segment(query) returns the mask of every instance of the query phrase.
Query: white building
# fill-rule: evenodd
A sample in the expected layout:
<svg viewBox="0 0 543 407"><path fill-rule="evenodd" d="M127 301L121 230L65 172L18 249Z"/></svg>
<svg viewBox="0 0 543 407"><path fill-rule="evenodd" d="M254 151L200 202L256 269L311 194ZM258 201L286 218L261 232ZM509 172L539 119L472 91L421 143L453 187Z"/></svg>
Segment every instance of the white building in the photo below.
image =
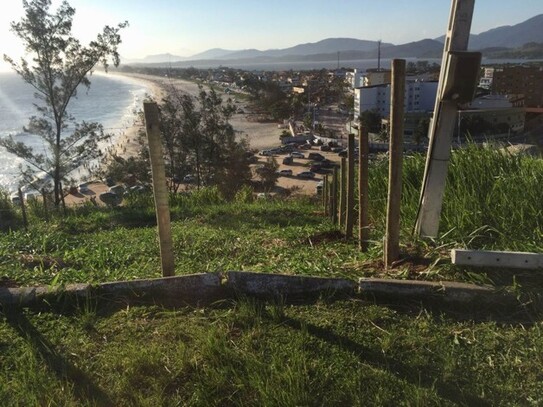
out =
<svg viewBox="0 0 543 407"><path fill-rule="evenodd" d="M363 81L364 77L362 73L358 69L354 69L354 71L352 72L346 72L346 76L345 80L349 85L351 91L359 87L363 86Z"/></svg>
<svg viewBox="0 0 543 407"><path fill-rule="evenodd" d="M492 85L494 72L495 68L486 68L485 67L483 76L480 78L479 87L485 89L491 89Z"/></svg>
<svg viewBox="0 0 543 407"><path fill-rule="evenodd" d="M383 117L388 117L390 114L390 100L391 84L374 85L355 89L355 103L354 101L355 118L365 111L372 110L377 112ZM426 112L433 111L437 92L438 82L406 81L405 96L405 112Z"/></svg>

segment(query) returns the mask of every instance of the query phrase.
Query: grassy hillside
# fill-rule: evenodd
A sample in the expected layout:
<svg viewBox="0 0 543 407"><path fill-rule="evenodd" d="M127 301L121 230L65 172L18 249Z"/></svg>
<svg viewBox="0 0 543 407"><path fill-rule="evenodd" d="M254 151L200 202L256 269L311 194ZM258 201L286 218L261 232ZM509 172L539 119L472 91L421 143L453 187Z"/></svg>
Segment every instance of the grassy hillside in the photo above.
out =
<svg viewBox="0 0 543 407"><path fill-rule="evenodd" d="M6 310L0 311L0 405L189 405L193 406L254 405L542 405L543 322L537 314L518 323L512 315L504 319L471 320L469 315L427 310L415 304L385 307L354 299L330 303L325 297L315 304L294 306L243 300L221 303L205 309L184 308L173 310L151 307L100 310L90 302L67 314ZM253 202L247 190L239 193L233 202L225 202L214 189L172 197L173 233L177 274L213 271L242 270L355 278L365 276L485 282L540 290L542 284L536 272L527 273L498 270L478 270L454 267L445 259L450 248L459 247L543 251L543 163L536 159L515 157L475 147L453 154L442 219L442 237L435 242L419 241L411 236L424 164L423 156L405 159L402 244L409 261L386 273L380 268L386 187L387 161L377 161L371 166L371 194L372 246L369 254L358 253L356 241L346 241L323 214L317 201L306 197ZM0 285L59 284L70 282L94 282L159 276L158 250L151 197L134 196L121 208L111 210L86 207L71 210L69 216L45 222L38 206L31 208L29 230L18 227L20 214L2 203L2 222L13 229L0 234Z"/></svg>

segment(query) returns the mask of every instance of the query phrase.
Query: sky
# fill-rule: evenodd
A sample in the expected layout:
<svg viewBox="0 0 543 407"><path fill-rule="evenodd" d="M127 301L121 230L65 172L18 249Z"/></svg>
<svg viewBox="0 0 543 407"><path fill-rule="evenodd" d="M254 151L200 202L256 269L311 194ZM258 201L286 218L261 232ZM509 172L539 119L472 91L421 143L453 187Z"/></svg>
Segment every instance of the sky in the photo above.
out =
<svg viewBox="0 0 543 407"><path fill-rule="evenodd" d="M451 6L451 0L336 0L276 0L270 1L243 0L68 0L76 10L72 33L85 44L100 32L104 25L113 25L126 20L131 25L121 32L123 42L119 49L122 57L129 59L143 58L148 55L167 53L182 56L189 56L213 48L236 50L255 48L261 50L290 47L302 43L315 42L332 37L345 37L401 44L426 38L435 38L444 34ZM516 24L543 12L543 0L476 0L471 32L476 34L499 26ZM10 30L10 22L19 20L23 14L22 0L2 0L2 12L0 16L0 53L16 57L23 55L21 42ZM56 10L61 0L53 0L52 10ZM10 69L1 62L0 70Z"/></svg>

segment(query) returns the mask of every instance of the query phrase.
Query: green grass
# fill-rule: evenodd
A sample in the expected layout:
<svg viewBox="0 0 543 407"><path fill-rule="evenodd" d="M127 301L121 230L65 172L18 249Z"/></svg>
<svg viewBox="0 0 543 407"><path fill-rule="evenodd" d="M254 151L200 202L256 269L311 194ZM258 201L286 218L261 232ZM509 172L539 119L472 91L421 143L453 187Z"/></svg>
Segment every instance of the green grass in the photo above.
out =
<svg viewBox="0 0 543 407"><path fill-rule="evenodd" d="M513 250L522 251L540 251L543 247L543 190L543 160L513 155L499 150L485 148L475 145L469 145L466 149L454 151L450 162L440 223L440 234L439 243L479 249ZM417 212L422 177L424 170L424 156L405 157L403 169L402 214L402 228L404 242L410 240ZM374 164L370 171L370 192L371 216L376 230L384 230L387 193L388 161L382 160Z"/></svg>
<svg viewBox="0 0 543 407"><path fill-rule="evenodd" d="M378 161L372 165L370 176L370 210L372 246L368 254L360 254L356 248L356 241L346 242L339 236L334 227L322 214L319 205L310 199L277 200L272 202L251 202L246 192L239 193L235 201L226 202L215 189L204 189L189 196L180 194L171 198L172 223L177 274L230 270L242 270L349 277L381 275L382 240L385 221L387 161ZM412 236L419 196L419 191L424 165L424 156L406 158L404 164L402 208L402 250L415 261L386 274L391 277L442 280L456 280L513 283L511 273L505 273L505 278L490 270L474 270L448 266L446 259L451 248L510 250L541 252L543 247L543 161L534 159L510 156L500 152L473 146L452 154L441 223L442 236L434 242L420 241ZM45 223L40 216L39 206L29 207L30 228L27 232L21 228L0 234L0 273L20 284L40 284L78 282L94 282L159 276L159 257L152 200L150 196L134 196L128 199L124 207L111 210L86 206L71 210L68 217L56 217ZM420 262L431 267L421 269Z"/></svg>
<svg viewBox="0 0 543 407"><path fill-rule="evenodd" d="M356 301L322 302L312 306L290 306L241 301L218 307L170 311L154 307L128 309L111 314L83 309L73 315L38 314L29 312L8 314L0 319L0 401L2 405L173 405L208 406L243 405L253 406L434 405L538 405L542 403L543 326L540 322L529 325L499 325L493 322L460 321L446 315L433 315L425 311L403 312Z"/></svg>
<svg viewBox="0 0 543 407"><path fill-rule="evenodd" d="M3 310L0 314L0 405L179 405L200 406L437 405L543 405L543 324L537 312L521 324L512 316L498 321L494 314L461 315L411 306L400 309L354 300L293 306L242 300L201 309L183 308L173 311L151 306L121 310L98 309L89 303L69 314ZM452 247L542 251L543 163L539 160L507 156L498 152L471 147L453 154L444 205L441 230L447 232L434 242L416 240L411 236L424 164L423 156L405 160L402 218L402 249L412 260L385 273L381 266L387 163L376 161L370 170L372 243L369 254L358 253L356 241L345 241L314 201L308 198L253 202L245 191L228 203L213 189L172 197L172 228L177 274L238 270L355 278L366 276L496 283L513 289L542 291L543 283L537 272L532 273L453 267L444 257ZM95 282L160 276L159 253L151 198L143 196L130 198L125 207L112 210L84 207L70 210L64 219L53 213L50 222L44 222L37 206L29 210L30 229L16 228L19 214L8 206L10 231L0 234L0 275L19 285Z"/></svg>

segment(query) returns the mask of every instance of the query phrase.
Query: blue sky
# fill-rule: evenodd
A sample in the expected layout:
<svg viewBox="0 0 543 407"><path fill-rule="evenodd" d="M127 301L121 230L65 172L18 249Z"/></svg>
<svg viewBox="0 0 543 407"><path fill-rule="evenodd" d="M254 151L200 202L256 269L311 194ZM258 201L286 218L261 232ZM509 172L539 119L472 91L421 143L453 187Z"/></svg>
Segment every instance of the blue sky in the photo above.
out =
<svg viewBox="0 0 543 407"><path fill-rule="evenodd" d="M427 38L433 38L444 34L451 5L451 0L386 0L382 1L352 0L275 0L269 1L243 0L69 0L70 4L76 8L76 17L74 23L74 34L83 41L89 41L106 24L114 24L128 19L131 26L122 33L123 43L120 50L124 57L137 58L152 54L166 53L187 56L212 48L239 49L256 48L261 50L293 46L300 43L314 42L331 37L348 37L373 40L381 39L385 42L400 44ZM472 29L474 34L499 26L516 24L543 12L543 0L476 0ZM9 32L9 22L20 18L22 14L21 0L3 0L0 22L0 53L14 55L21 53L20 41ZM60 0L53 0L53 7L59 4Z"/></svg>

